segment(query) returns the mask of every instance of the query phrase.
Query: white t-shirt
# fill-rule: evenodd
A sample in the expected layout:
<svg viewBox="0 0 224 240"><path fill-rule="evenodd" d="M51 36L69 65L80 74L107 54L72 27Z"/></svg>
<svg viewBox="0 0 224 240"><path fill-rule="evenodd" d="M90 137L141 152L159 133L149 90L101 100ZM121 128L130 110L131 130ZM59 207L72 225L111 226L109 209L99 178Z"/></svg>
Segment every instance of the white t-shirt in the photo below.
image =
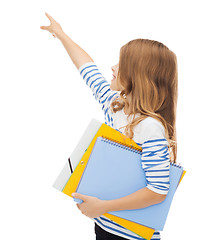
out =
<svg viewBox="0 0 224 240"><path fill-rule="evenodd" d="M165 130L162 124L157 120L151 117L147 117L133 128L134 135L133 139L138 145L142 147L142 167L145 172L147 183L147 188L159 194L167 194L169 189L169 171L170 167L168 147L168 143L165 137ZM111 111L110 106L111 102L120 95L120 91L114 91L110 89L110 84L105 79L94 62L87 62L79 68L80 75L93 92L93 95L102 107L105 119L105 123L124 134L125 128L119 128L127 125L128 121L127 116L124 112L123 109L114 113ZM118 224L103 216L100 217L91 219L103 229L111 233L127 239L145 239ZM153 237L150 239L157 240L161 238L159 231L155 231ZM129 120L130 122L133 118L133 114Z"/></svg>

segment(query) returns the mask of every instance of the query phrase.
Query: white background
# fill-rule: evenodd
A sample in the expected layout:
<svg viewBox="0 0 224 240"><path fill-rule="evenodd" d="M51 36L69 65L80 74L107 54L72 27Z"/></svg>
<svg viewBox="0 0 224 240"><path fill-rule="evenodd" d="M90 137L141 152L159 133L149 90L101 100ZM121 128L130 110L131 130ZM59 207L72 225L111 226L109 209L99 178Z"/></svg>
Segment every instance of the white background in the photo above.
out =
<svg viewBox="0 0 224 240"><path fill-rule="evenodd" d="M73 239L86 240L95 239L93 222L79 211L72 199L54 189L52 185L91 119L95 118L104 123L103 112L93 96L91 90L86 86L60 41L48 32L40 29L41 25L50 25L45 13L49 13L62 27L64 31L92 57L108 81L112 78L111 66L118 63L120 47L132 39L145 38L160 41L166 45L178 56L179 94L177 116L178 161L183 165L187 172L174 198L162 236L162 240L220 239L223 234L223 154L223 82L224 78L223 69L224 38L223 33L223 16L221 1L182 1L153 1L149 0L135 1L119 0L109 1L98 0L66 1L52 1L46 0L32 1L16 0L2 2L0 10L1 33L0 56L1 60L0 111L0 159L1 163L0 172L1 193L0 218L5 221L1 225L0 238L5 240L12 239Z"/></svg>

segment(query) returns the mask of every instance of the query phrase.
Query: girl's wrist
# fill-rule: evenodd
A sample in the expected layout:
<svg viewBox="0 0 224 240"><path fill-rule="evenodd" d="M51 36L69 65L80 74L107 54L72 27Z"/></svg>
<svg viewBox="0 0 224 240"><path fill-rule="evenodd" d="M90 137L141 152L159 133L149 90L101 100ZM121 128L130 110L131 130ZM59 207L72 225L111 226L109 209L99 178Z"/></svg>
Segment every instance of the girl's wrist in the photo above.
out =
<svg viewBox="0 0 224 240"><path fill-rule="evenodd" d="M63 36L65 36L65 34L61 29L56 35L59 40L62 40Z"/></svg>
<svg viewBox="0 0 224 240"><path fill-rule="evenodd" d="M107 213L111 211L110 208L111 208L110 203L110 201L108 200L102 200L102 207L105 213Z"/></svg>

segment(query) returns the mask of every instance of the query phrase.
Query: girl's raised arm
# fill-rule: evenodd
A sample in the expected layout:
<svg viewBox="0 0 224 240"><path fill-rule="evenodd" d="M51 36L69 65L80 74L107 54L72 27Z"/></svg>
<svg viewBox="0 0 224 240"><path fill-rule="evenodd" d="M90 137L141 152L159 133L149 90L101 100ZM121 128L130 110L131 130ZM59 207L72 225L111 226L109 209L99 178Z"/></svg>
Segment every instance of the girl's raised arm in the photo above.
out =
<svg viewBox="0 0 224 240"><path fill-rule="evenodd" d="M80 47L69 38L63 31L61 27L51 16L46 13L46 15L49 19L51 23L50 26L41 26L40 28L44 30L48 30L53 36L58 38L61 41L68 53L73 62L79 71L83 79L92 91L95 98L100 104L104 113L105 121L108 125L113 126L113 113L110 108L110 104L115 98L119 96L119 91L114 91L110 89L110 85L103 76L94 62L90 56Z"/></svg>
<svg viewBox="0 0 224 240"><path fill-rule="evenodd" d="M78 69L84 64L87 62L93 62L92 58L79 46L68 37L63 31L59 23L56 22L49 14L45 13L46 15L49 19L51 24L48 26L42 26L40 27L41 29L49 31L53 36L58 38L62 43L70 57L72 61Z"/></svg>

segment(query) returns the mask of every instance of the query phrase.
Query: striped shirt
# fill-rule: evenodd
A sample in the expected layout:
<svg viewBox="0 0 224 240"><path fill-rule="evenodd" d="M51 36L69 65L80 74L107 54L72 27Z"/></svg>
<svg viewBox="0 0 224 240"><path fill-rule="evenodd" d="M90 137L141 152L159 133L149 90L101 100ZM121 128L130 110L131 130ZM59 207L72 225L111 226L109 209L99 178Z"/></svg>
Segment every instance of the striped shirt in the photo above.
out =
<svg viewBox="0 0 224 240"><path fill-rule="evenodd" d="M140 146L142 147L142 151L141 164L146 176L147 185L146 187L152 191L161 194L167 194L169 189L169 171L170 167L168 147L168 143L165 137L165 130L162 124L152 117L147 117L133 128L134 134L133 140ZM111 90L110 85L105 79L94 62L87 62L80 67L79 70L80 74L85 82L92 91L93 95L101 106L104 113L105 123L124 134L124 127L129 123L127 122L133 120L133 114L129 120L123 110L113 113L110 107L111 102L120 96L120 92ZM111 233L127 239L145 239L118 224L103 216L91 219L103 229ZM160 232L155 230L153 237L150 239L156 240L161 240ZM140 114L138 113L136 117Z"/></svg>

